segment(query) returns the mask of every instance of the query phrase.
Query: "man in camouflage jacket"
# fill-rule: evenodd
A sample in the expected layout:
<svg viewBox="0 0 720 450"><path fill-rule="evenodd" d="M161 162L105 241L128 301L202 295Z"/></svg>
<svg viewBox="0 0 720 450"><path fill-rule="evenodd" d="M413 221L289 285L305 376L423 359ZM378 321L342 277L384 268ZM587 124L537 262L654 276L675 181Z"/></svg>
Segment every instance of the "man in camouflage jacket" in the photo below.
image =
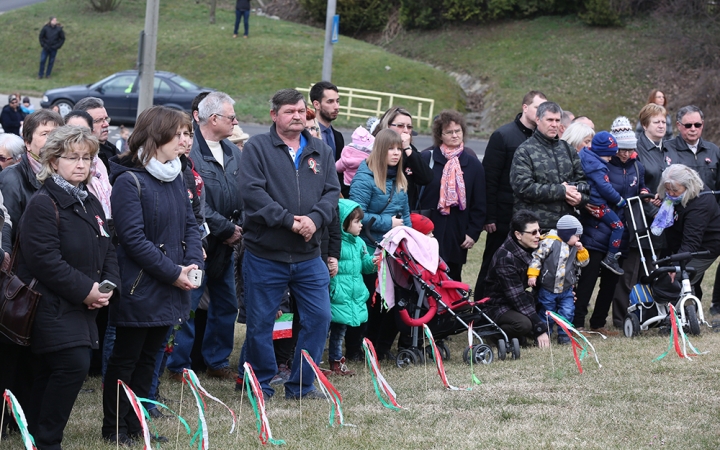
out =
<svg viewBox="0 0 720 450"><path fill-rule="evenodd" d="M575 208L584 206L589 201L589 192L578 154L565 142L557 138L562 112L560 106L553 102L544 102L537 109L537 127L532 136L518 147L513 159L510 175L511 184L515 198L514 211L525 209L537 213L540 218L540 227L544 230L552 229L560 218L565 214L576 215Z"/></svg>

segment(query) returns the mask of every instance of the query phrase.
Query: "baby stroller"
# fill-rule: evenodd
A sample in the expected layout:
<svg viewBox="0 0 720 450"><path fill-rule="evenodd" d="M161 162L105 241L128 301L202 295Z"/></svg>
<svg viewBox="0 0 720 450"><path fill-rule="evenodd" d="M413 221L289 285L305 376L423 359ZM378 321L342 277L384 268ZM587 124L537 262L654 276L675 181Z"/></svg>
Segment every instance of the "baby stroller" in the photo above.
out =
<svg viewBox="0 0 720 450"><path fill-rule="evenodd" d="M517 338L510 341L502 329L481 310L480 303L473 300L471 290L467 284L449 279L447 265L440 258L435 273L422 265L419 258L411 253L412 244L407 240L416 240L427 249L430 238L406 227L399 227L387 233L378 247L384 250L384 262L387 266L390 277L385 283L393 283L396 307L403 325L410 327L411 345L399 351L396 358L396 366L403 368L423 362L426 354L431 355L430 346L422 348L422 326L427 324L445 361L450 358L450 350L444 338L468 331L469 323L473 323L472 334L480 342L472 347L472 354L467 347L462 357L467 364L472 356L474 363L490 364L494 358L493 349L483 341L483 337L492 337L498 341L498 357L503 361L509 351L515 360L520 357L520 346ZM408 237L392 240L399 236L398 232Z"/></svg>
<svg viewBox="0 0 720 450"><path fill-rule="evenodd" d="M696 270L686 265L693 257L710 255L707 251L677 254L658 260L655 253L650 232L643 209L642 202L645 198L655 198L651 195L643 194L636 197L628 198L626 217L629 218L630 232L634 234L641 256L641 261L644 272L639 284L633 287L630 297L630 303L624 320L623 329L625 337L633 337L653 327L667 327L671 326L669 304L673 305L679 313L681 324L685 330L694 335L700 335L700 323L710 326L705 320L700 300L693 295L690 281ZM648 262L645 256L648 250L653 261Z"/></svg>

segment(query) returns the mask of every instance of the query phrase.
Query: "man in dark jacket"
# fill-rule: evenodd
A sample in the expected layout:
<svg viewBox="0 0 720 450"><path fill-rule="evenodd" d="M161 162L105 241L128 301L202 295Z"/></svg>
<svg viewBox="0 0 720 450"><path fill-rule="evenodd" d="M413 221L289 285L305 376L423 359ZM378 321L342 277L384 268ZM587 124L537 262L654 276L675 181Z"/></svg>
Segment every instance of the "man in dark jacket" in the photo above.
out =
<svg viewBox="0 0 720 450"><path fill-rule="evenodd" d="M8 104L3 107L2 112L0 112L0 124L2 127L4 132L14 134L20 137L20 129L22 126L25 115L22 111L19 104L20 99L14 94L10 94L8 97Z"/></svg>
<svg viewBox="0 0 720 450"><path fill-rule="evenodd" d="M543 230L552 229L560 218L565 214L575 215L574 208L582 206L588 202L589 196L584 174L577 152L565 142L557 138L562 112L560 106L553 102L544 102L537 109L537 127L531 138L519 146L513 158L510 173L511 184L515 198L514 203L514 210L526 209L537 213L540 218L540 225Z"/></svg>
<svg viewBox="0 0 720 450"><path fill-rule="evenodd" d="M536 125L536 112L539 105L547 100L543 92L532 90L525 95L522 102L522 112L518 114L513 121L498 128L490 137L482 163L485 171L486 189L486 223L483 227L487 234L482 264L476 283L475 298L483 298L482 285L494 253L502 244L507 236L513 212L513 196L510 181L510 167L517 147L531 137Z"/></svg>
<svg viewBox="0 0 720 450"><path fill-rule="evenodd" d="M332 127L331 122L337 118L339 111L340 100L337 86L327 81L322 81L315 84L310 90L310 99L315 110L317 119L320 126L321 138L333 151L335 161L339 160L344 144L344 139L343 135Z"/></svg>
<svg viewBox="0 0 720 450"><path fill-rule="evenodd" d="M58 22L56 17L50 17L49 22L45 24L41 30L39 37L39 41L42 49L38 77L40 79L50 77L57 52L62 46L65 40L65 35L62 27ZM47 60L47 70L45 73L45 66Z"/></svg>
<svg viewBox="0 0 720 450"><path fill-rule="evenodd" d="M100 144L98 156L110 173L109 159L120 153L117 147L108 141L109 133L109 126L111 119L108 115L102 99L95 97L86 97L78 102L75 106L75 110L86 111L93 119L93 127L92 132L98 139Z"/></svg>
<svg viewBox="0 0 720 450"><path fill-rule="evenodd" d="M501 327L510 339L528 336L537 339L538 346L542 348L549 346L546 322L538 316L535 306L535 296L528 290L528 280L527 271L532 259L532 252L538 248L540 240L540 227L538 223L539 217L535 213L525 210L519 210L512 218L511 229L505 241L494 255L484 284L484 290L489 299L484 304L486 314Z"/></svg>
<svg viewBox="0 0 720 450"><path fill-rule="evenodd" d="M301 93L292 89L282 89L273 96L271 115L274 124L268 133L252 136L245 145L242 156L240 193L245 206L245 253L243 267L247 321L246 350L247 362L251 364L267 398L275 393L269 383L277 371L272 342L273 324L285 289L289 288L296 301L301 326L289 380L285 384L285 398L325 398L313 387L314 375L308 364L301 364L301 350L306 350L316 363L320 363L330 323L329 274L320 250L321 229L332 220L334 210L337 206L340 190L331 149L320 140L312 138L305 128L306 105Z"/></svg>
<svg viewBox="0 0 720 450"><path fill-rule="evenodd" d="M214 92L207 95L198 105L198 123L190 156L196 170L204 182L204 210L206 222L209 228L207 255L203 285L193 292L191 308L196 311L206 285L210 296L205 333L203 338L202 353L209 376L233 381L238 375L229 367L229 357L232 352L234 341L234 328L238 310L234 273L233 249L242 237L242 229L238 223L242 209L239 191L239 168L240 150L228 140L237 122L233 106L235 102L230 96L222 92ZM177 347L168 358L167 367L174 379L181 380L183 368L190 368L190 355L195 337L195 321L191 318L177 333L175 339Z"/></svg>

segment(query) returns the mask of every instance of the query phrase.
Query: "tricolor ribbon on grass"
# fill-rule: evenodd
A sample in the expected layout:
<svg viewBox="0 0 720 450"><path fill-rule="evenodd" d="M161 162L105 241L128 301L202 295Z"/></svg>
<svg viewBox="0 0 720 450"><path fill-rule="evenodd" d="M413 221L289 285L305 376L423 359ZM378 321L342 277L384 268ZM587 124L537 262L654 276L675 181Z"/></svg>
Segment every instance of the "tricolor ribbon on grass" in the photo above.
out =
<svg viewBox="0 0 720 450"><path fill-rule="evenodd" d="M653 361L658 361L667 356L673 347L679 357L691 360L690 356L698 356L708 352L699 352L690 342L680 323L675 307L669 303L671 328L669 345L667 350ZM683 342L682 349L681 349L679 339L681 338ZM687 353L687 347L690 347L691 353Z"/></svg>
<svg viewBox="0 0 720 450"><path fill-rule="evenodd" d="M474 338L473 333L473 327L474 321L471 321L468 327L468 331L467 335L468 339L468 351L471 373L471 379L472 383L476 385L480 385L481 381L477 378L474 372L474 368L473 364L474 360L473 349L473 342Z"/></svg>
<svg viewBox="0 0 720 450"><path fill-rule="evenodd" d="M560 328L562 328L570 339L571 344L575 361L580 373L582 374L583 370L581 362L591 351L599 367L601 368L597 354L594 348L584 335L574 328L567 319L562 316L551 311L546 311L547 316L553 319ZM580 351L580 355L578 355L578 348Z"/></svg>
<svg viewBox="0 0 720 450"><path fill-rule="evenodd" d="M37 450L33 437L29 432L26 418L23 409L12 392L8 389L6 389L3 394L3 399L10 409L11 413L17 424L20 431L21 437L26 450Z"/></svg>
<svg viewBox="0 0 720 450"><path fill-rule="evenodd" d="M329 417L329 425L333 427L336 423L342 426L355 426L350 424L345 424L342 409L342 398L340 394L334 386L329 381L316 364L307 351L303 349L301 353L310 366L318 380L321 390L325 395L331 406Z"/></svg>
<svg viewBox="0 0 720 450"><path fill-rule="evenodd" d="M198 408L198 429L192 438L190 444L192 446L197 439L199 450L205 450L209 448L207 424L205 414L206 405L204 399L209 398L222 405L231 413L232 419L232 424L230 434L234 431L236 421L235 412L219 399L213 396L201 386L196 374L191 370L183 369L183 379L193 394Z"/></svg>
<svg viewBox="0 0 720 450"><path fill-rule="evenodd" d="M379 363L377 357L374 347L371 341L364 337L363 342L363 346L365 357L374 387L375 393L382 404L387 408L395 410L402 409L402 407L396 402L396 395L394 391L390 386L380 371ZM386 401L382 394L386 395L387 399Z"/></svg>
<svg viewBox="0 0 720 450"><path fill-rule="evenodd" d="M438 373L446 389L451 390L468 390L470 389L460 388L456 387L449 384L442 359L439 350L436 345L432 334L427 324L423 325L425 335L429 341L431 346L432 351L432 355L438 371Z"/></svg>
<svg viewBox="0 0 720 450"><path fill-rule="evenodd" d="M265 403L261 387L250 364L245 361L244 366L244 383L248 398L256 417L256 421L260 442L264 445L269 442L274 445L281 445L285 444L285 440L277 440L272 437L272 433L269 424L265 409Z"/></svg>
<svg viewBox="0 0 720 450"><path fill-rule="evenodd" d="M148 416L147 410L142 406L141 401L135 394L123 381L118 379L117 382L123 389L130 402L132 408L140 423L141 427L144 444L144 450L151 449L150 433L147 421L146 420L146 416Z"/></svg>

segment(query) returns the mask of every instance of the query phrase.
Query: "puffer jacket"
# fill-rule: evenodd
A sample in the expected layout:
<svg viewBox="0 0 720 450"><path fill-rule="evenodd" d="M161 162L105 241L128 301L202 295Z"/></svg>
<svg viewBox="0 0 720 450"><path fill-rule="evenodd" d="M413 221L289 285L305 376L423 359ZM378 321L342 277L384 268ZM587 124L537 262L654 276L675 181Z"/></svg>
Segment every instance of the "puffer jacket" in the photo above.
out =
<svg viewBox="0 0 720 450"><path fill-rule="evenodd" d="M563 215L575 215L574 208L566 202L564 182L582 184L586 184L585 176L577 152L565 142L556 138L549 139L536 129L533 136L519 146L515 153L511 167L510 176L510 181L515 198L514 207L515 212L521 209L529 210L538 214L540 218L539 224L542 229L552 229ZM582 194L580 208L588 202L589 198L588 194Z"/></svg>
<svg viewBox="0 0 720 450"><path fill-rule="evenodd" d="M400 214L405 226L411 227L409 202L407 193L401 190L394 193L390 199L391 191L395 189L394 184L395 177L388 176L386 180L386 192L384 193L376 186L373 174L368 167L366 161L363 161L358 169L351 186L350 199L358 203L364 210L363 226L367 227L370 219L375 218L374 222L370 228L370 232L376 242L380 242L383 236L392 228L392 219L396 214ZM369 251L374 251L375 244L363 233L361 237L369 247Z"/></svg>
<svg viewBox="0 0 720 450"><path fill-rule="evenodd" d="M336 171L343 174L343 181L346 186L350 186L360 164L362 162L369 156L371 149L363 147L358 147L353 144L351 144L344 147L338 161L336 161Z"/></svg>
<svg viewBox="0 0 720 450"><path fill-rule="evenodd" d="M365 244L360 238L349 233L343 228L344 221L352 211L360 206L352 200L340 199L338 204L339 212L339 221L342 237L342 243L337 275L330 280L330 290L332 322L343 324L356 327L367 321L368 317L366 302L369 297L369 293L363 281L362 275L376 272L377 268L373 262L372 257L368 252Z"/></svg>
<svg viewBox="0 0 720 450"><path fill-rule="evenodd" d="M584 248L578 252L577 247L570 247L558 237L556 230L551 230L548 234L540 243L539 247L533 252L532 259L527 272L528 276L539 278L537 285L552 293L561 293L572 288L578 281L578 267L585 267L589 262L589 251Z"/></svg>
<svg viewBox="0 0 720 450"><path fill-rule="evenodd" d="M621 202L623 198L620 195L613 187L608 176L608 163L591 150L587 148L583 148L579 153L582 166L590 186L590 196L589 203L596 206L605 205L612 207Z"/></svg>

